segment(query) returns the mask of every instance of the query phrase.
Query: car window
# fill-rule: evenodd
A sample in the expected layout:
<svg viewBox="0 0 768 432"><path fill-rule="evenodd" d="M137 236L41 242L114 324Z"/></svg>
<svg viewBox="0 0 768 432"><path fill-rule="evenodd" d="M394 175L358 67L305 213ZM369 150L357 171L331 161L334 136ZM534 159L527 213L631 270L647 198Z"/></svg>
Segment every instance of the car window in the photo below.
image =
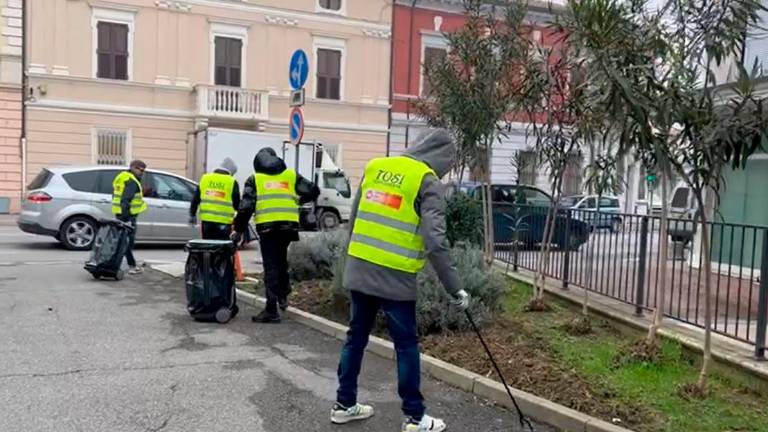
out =
<svg viewBox="0 0 768 432"><path fill-rule="evenodd" d="M103 194L107 194L111 195L113 191L113 182L115 178L120 172L119 170L99 170L99 177L95 193Z"/></svg>
<svg viewBox="0 0 768 432"><path fill-rule="evenodd" d="M48 169L43 169L32 181L27 187L28 190L31 190L43 188L47 186L53 176L53 175Z"/></svg>
<svg viewBox="0 0 768 432"><path fill-rule="evenodd" d="M351 197L351 193L350 186L346 178L342 174L338 173L323 173L323 181L325 188L331 189L335 189L342 196L346 198Z"/></svg>
<svg viewBox="0 0 768 432"><path fill-rule="evenodd" d="M561 199L560 204L561 207L573 207L577 205L579 201L584 197L581 196L573 196L569 197L565 197Z"/></svg>
<svg viewBox="0 0 768 432"><path fill-rule="evenodd" d="M149 196L153 198L163 199L177 201L191 201L193 194L189 184L175 177L162 174L152 173L147 177L150 181Z"/></svg>
<svg viewBox="0 0 768 432"><path fill-rule="evenodd" d="M536 189L528 188L521 188L524 195L528 205L543 206L550 206L552 203L552 201L548 195L543 192Z"/></svg>
<svg viewBox="0 0 768 432"><path fill-rule="evenodd" d="M617 199L607 198L601 198L600 201L600 207L603 208L617 208L619 207L619 203Z"/></svg>
<svg viewBox="0 0 768 432"><path fill-rule="evenodd" d="M99 179L99 172L94 170L90 170L88 171L84 171L67 173L62 175L66 183L75 191L91 193L96 193Z"/></svg>
<svg viewBox="0 0 768 432"><path fill-rule="evenodd" d="M478 186L471 190L471 197L474 199L478 200L482 200L482 188Z"/></svg>
<svg viewBox="0 0 768 432"><path fill-rule="evenodd" d="M587 198L582 204L581 208L591 209L595 209L596 207L596 199L594 198Z"/></svg>

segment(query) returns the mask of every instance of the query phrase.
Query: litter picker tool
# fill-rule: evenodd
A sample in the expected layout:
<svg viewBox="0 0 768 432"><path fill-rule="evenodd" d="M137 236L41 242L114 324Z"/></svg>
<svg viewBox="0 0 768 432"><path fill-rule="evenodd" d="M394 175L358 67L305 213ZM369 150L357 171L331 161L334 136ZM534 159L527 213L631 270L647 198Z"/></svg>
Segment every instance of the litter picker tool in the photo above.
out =
<svg viewBox="0 0 768 432"><path fill-rule="evenodd" d="M493 366L515 407L518 415L521 427L529 430L532 432L536 432L530 420L524 415L510 389L502 373L491 352L473 318L469 311L470 310L465 310L465 314L473 329L477 335L489 358Z"/></svg>

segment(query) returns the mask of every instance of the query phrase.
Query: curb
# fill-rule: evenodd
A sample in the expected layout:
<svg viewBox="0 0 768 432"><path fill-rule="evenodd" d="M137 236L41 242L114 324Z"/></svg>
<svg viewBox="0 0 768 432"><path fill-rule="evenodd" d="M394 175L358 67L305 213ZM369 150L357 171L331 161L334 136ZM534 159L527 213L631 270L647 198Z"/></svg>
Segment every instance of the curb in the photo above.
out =
<svg viewBox="0 0 768 432"><path fill-rule="evenodd" d="M632 432L632 431L587 415L518 389L510 388L525 415L568 432ZM502 384L433 357L421 354L422 372L438 380L509 409L515 408ZM284 316L322 333L340 340L345 340L348 327L289 306ZM395 360L395 352L393 343L371 335L367 351L387 359ZM237 289L238 300L253 306L265 306L265 298Z"/></svg>
<svg viewBox="0 0 768 432"><path fill-rule="evenodd" d="M712 349L712 360L739 370L760 380L768 381L768 373L763 369L754 366L749 362L756 361L752 358L748 361L735 355ZM641 331L647 332L650 326L641 319L633 316L628 316L617 310L612 310L608 307L602 308L591 302L587 305L590 311L609 319ZM667 325L658 329L658 335L664 338L678 343L684 347L699 354L703 353L703 346L700 340L677 332L673 329L668 328L668 318L664 318ZM513 271L506 271L506 263L495 260L493 265L501 274L519 282L533 285L533 278ZM549 283L545 283L544 289L546 293L581 307L582 299L573 297L568 291L552 287Z"/></svg>

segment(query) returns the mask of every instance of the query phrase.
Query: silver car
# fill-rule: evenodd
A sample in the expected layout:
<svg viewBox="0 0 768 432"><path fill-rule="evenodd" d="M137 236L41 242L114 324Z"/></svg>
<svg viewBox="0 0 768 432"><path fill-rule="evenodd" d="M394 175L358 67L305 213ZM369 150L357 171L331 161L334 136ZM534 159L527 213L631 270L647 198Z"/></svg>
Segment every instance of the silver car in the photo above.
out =
<svg viewBox="0 0 768 432"><path fill-rule="evenodd" d="M24 232L53 236L69 250L86 250L91 248L95 237L98 220L113 218L111 207L112 181L119 172L124 171L128 167L108 166L93 166L89 167L53 167L43 169L29 186L17 223ZM137 242L154 243L182 243L200 236L199 228L188 224L190 203L196 188L196 183L174 174L147 169L142 179L144 195L148 208L138 219Z"/></svg>

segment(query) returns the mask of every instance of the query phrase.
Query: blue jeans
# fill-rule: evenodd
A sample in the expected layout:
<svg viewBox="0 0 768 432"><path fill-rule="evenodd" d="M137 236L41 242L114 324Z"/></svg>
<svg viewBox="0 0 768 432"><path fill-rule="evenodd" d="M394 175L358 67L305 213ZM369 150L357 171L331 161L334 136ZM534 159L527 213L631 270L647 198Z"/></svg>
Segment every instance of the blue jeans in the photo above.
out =
<svg viewBox="0 0 768 432"><path fill-rule="evenodd" d="M402 402L402 410L406 416L418 420L424 416L425 408L420 390L420 358L416 320L416 301L394 301L351 291L351 317L347 339L342 351L338 371L339 387L337 393L337 402L344 407L354 406L357 402L358 379L365 350L379 309L383 311L386 317L388 330L395 347L397 356L398 392Z"/></svg>

